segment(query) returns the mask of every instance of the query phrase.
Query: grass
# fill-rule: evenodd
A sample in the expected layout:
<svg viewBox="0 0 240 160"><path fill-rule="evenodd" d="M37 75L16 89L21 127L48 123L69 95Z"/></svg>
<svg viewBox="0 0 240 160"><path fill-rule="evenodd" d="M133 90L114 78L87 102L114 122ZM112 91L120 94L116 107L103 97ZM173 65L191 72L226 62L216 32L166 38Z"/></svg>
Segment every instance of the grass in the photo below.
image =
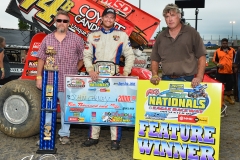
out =
<svg viewBox="0 0 240 160"><path fill-rule="evenodd" d="M215 65L211 60L208 64L209 65L205 68L211 68L216 67L216 63Z"/></svg>

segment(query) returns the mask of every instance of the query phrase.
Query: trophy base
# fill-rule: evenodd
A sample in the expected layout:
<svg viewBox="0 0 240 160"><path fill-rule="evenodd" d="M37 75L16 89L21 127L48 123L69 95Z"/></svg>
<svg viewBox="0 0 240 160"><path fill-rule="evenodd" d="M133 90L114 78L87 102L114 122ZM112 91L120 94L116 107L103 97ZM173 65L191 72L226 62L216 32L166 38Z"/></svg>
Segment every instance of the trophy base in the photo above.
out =
<svg viewBox="0 0 240 160"><path fill-rule="evenodd" d="M56 148L52 150L41 150L39 149L35 152L38 154L56 154L57 150L57 148Z"/></svg>

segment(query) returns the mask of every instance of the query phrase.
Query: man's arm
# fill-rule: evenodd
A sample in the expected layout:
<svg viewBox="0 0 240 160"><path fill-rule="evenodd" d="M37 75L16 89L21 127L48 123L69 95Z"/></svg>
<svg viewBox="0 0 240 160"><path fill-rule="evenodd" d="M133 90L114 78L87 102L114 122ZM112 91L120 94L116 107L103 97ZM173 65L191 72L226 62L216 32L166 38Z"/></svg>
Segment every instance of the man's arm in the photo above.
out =
<svg viewBox="0 0 240 160"><path fill-rule="evenodd" d="M83 60L79 60L77 65L77 69L80 70L82 67L84 63L83 64Z"/></svg>
<svg viewBox="0 0 240 160"><path fill-rule="evenodd" d="M217 57L216 58L217 54L217 51L215 51L213 57L212 62L217 65L218 63L216 59Z"/></svg>
<svg viewBox="0 0 240 160"><path fill-rule="evenodd" d="M238 50L235 55L234 58L233 62L233 66L234 70L233 69L234 73L237 73L238 69L239 61L239 57L240 51Z"/></svg>
<svg viewBox="0 0 240 160"><path fill-rule="evenodd" d="M86 68L86 70L89 74L90 71L94 71L94 68L92 64L93 56L93 45L91 43L91 39L92 35L90 33L85 44L85 47L83 53L83 61Z"/></svg>
<svg viewBox="0 0 240 160"><path fill-rule="evenodd" d="M38 52L37 56L38 58L37 70L36 83L37 88L42 89L42 74L43 68L46 58L47 57L45 53L46 51L46 37L45 37L41 44L39 49Z"/></svg>
<svg viewBox="0 0 240 160"><path fill-rule="evenodd" d="M158 46L160 43L160 35L158 35L158 36L152 50L151 57L151 68L152 76L150 80L151 83L155 85L158 85L160 81L160 78L158 74L159 67L159 63L161 59L161 58L158 52Z"/></svg>
<svg viewBox="0 0 240 160"><path fill-rule="evenodd" d="M4 52L3 49L0 53L0 67L1 69L4 68L3 61L4 56Z"/></svg>
<svg viewBox="0 0 240 160"><path fill-rule="evenodd" d="M193 79L191 83L191 85L193 88L199 85L200 83L201 82L202 82L205 70L206 58L205 56L201 56L200 58L199 56L198 63L198 69L196 77L194 78Z"/></svg>
<svg viewBox="0 0 240 160"><path fill-rule="evenodd" d="M86 70L89 74L89 75L93 81L96 81L98 78L98 73L94 71L94 68L92 63L93 59L93 49L94 45L92 43L92 36L94 35L89 34L88 38L85 44L85 48L83 52L83 61L86 68ZM95 49L96 51L96 48Z"/></svg>
<svg viewBox="0 0 240 160"><path fill-rule="evenodd" d="M82 67L84 63L83 62L83 55L84 47L84 43L83 39L78 36L79 38L78 42L77 43L78 47L77 48L77 52L79 60L77 65L77 69L80 70Z"/></svg>
<svg viewBox="0 0 240 160"><path fill-rule="evenodd" d="M158 77L159 63L160 62L152 61L151 62L151 66L152 76L153 76L157 75Z"/></svg>
<svg viewBox="0 0 240 160"><path fill-rule="evenodd" d="M4 51L0 48L1 49L0 52L0 67L2 74L0 78L1 79L3 79L5 77L5 73L3 61L4 55Z"/></svg>
<svg viewBox="0 0 240 160"><path fill-rule="evenodd" d="M134 64L134 60L135 58L130 42L129 38L125 32L124 31L125 36L123 44L123 54L125 58L125 65L123 70L123 74L124 76L128 76L131 72L131 70Z"/></svg>
<svg viewBox="0 0 240 160"><path fill-rule="evenodd" d="M44 64L44 60L43 60L39 58L38 60L37 69L36 84L36 85L38 89L42 89L42 73Z"/></svg>
<svg viewBox="0 0 240 160"><path fill-rule="evenodd" d="M37 69L37 77L40 76L42 76L42 73L44 64L44 60L43 60L39 58L38 60Z"/></svg>
<svg viewBox="0 0 240 160"><path fill-rule="evenodd" d="M196 77L201 79L202 82L202 80L204 75L206 62L206 57L205 56L201 56L198 60L198 69L197 76Z"/></svg>

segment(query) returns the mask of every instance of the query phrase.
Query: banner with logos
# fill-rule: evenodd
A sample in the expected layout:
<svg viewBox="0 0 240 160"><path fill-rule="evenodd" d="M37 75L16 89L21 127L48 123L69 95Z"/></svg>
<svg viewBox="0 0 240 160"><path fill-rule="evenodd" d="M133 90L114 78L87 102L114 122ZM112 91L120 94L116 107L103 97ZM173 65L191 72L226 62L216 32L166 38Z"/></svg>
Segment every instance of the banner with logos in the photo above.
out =
<svg viewBox="0 0 240 160"><path fill-rule="evenodd" d="M101 77L96 81L92 81L90 77L86 76L67 75L65 78L66 98L65 119L65 123L82 124L109 125L126 126L134 126L135 122L136 99L138 78L134 77Z"/></svg>
<svg viewBox="0 0 240 160"><path fill-rule="evenodd" d="M160 23L160 20L153 16L147 13L130 3L124 0L62 0L49 1L37 0L11 0L6 10L6 12L21 20L22 20L42 31L49 33L57 29L56 28L54 19L60 9L68 12L70 19L69 25L68 29L73 32L82 37L86 41L87 38L90 32L95 31L99 29L101 25L101 16L105 8L111 8L115 10L117 14L116 18L116 22L114 24L115 28L123 31L127 33L136 43L141 44L147 44L150 39Z"/></svg>
<svg viewBox="0 0 240 160"><path fill-rule="evenodd" d="M210 160L219 159L220 131L221 99L222 87L221 83L202 83L198 86L194 88L191 87L191 83L189 82L161 81L159 85L155 86L146 80L139 80L138 83L137 104L135 129L134 144L134 151L133 158L143 160L152 159L150 160L159 159L193 159Z"/></svg>

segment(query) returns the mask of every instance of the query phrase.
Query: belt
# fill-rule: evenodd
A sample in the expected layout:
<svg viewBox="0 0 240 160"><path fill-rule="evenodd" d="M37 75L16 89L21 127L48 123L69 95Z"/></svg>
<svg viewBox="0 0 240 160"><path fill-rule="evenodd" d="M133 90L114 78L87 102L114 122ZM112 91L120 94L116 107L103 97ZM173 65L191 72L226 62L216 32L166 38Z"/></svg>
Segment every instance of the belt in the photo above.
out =
<svg viewBox="0 0 240 160"><path fill-rule="evenodd" d="M176 79L184 76L171 75L163 75L166 76L171 79Z"/></svg>
<svg viewBox="0 0 240 160"><path fill-rule="evenodd" d="M118 72L119 74L119 65L115 64L115 63L108 61L97 61L94 65L93 63L94 69L94 71L99 73L99 75L110 75L112 76L117 74Z"/></svg>

